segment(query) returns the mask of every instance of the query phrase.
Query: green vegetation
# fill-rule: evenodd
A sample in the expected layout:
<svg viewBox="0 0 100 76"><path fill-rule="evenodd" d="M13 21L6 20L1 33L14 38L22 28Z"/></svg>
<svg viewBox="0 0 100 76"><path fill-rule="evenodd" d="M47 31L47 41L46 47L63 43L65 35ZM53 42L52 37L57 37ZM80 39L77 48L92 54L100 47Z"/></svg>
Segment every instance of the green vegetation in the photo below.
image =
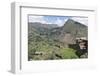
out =
<svg viewBox="0 0 100 76"><path fill-rule="evenodd" d="M69 59L78 58L78 57L75 53L76 50L74 50L70 48L64 48L60 51L62 51L61 55L62 55L64 59Z"/></svg>
<svg viewBox="0 0 100 76"><path fill-rule="evenodd" d="M31 37L29 37L28 48L29 51L28 52L29 57L27 58L30 60L48 60L61 59L61 58L57 57L56 54L61 56L62 58L63 59L69 59L78 58L76 54L75 55L75 50L72 49L67 47L63 46L64 44L61 42L60 42L57 40L48 39L48 38L40 36L35 34L36 35L31 35ZM36 52L39 52L43 54L41 55L35 55Z"/></svg>

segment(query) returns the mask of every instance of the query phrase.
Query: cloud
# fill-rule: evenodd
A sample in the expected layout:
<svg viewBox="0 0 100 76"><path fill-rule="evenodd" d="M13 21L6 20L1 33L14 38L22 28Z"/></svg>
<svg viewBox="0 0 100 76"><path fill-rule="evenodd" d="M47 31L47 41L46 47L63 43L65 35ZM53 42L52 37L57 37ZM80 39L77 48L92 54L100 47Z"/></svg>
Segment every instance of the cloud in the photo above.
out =
<svg viewBox="0 0 100 76"><path fill-rule="evenodd" d="M55 22L55 24L56 24L61 27L61 26L65 25L64 24L68 19L67 18L63 20L58 18Z"/></svg>
<svg viewBox="0 0 100 76"><path fill-rule="evenodd" d="M71 19L75 21L79 22L85 25L88 25L88 18L83 17L85 18L79 17L72 17Z"/></svg>
<svg viewBox="0 0 100 76"><path fill-rule="evenodd" d="M29 22L36 22L47 23L43 18L43 16L29 16Z"/></svg>
<svg viewBox="0 0 100 76"><path fill-rule="evenodd" d="M62 26L63 22L63 21L58 18L55 22L55 24L60 25L58 26Z"/></svg>

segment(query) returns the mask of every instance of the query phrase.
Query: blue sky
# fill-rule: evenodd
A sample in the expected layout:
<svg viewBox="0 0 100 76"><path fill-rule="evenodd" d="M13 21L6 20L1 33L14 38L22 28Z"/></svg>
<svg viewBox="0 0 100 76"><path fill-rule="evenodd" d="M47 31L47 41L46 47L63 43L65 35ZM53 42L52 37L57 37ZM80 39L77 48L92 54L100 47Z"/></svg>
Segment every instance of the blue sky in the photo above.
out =
<svg viewBox="0 0 100 76"><path fill-rule="evenodd" d="M88 18L86 17L76 17L72 16L74 17L70 16L40 16L30 15L29 18L29 22L40 22L46 24L57 24L59 26L63 26L64 23L69 19L71 19L75 21L79 22L83 24L88 25Z"/></svg>

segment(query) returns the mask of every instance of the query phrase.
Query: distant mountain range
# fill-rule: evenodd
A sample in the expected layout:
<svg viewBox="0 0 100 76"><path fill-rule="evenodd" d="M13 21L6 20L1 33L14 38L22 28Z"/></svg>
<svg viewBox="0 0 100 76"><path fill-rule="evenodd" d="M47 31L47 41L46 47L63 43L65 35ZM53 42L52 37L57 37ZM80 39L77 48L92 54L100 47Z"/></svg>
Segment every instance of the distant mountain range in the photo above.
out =
<svg viewBox="0 0 100 76"><path fill-rule="evenodd" d="M44 24L37 22L31 23L33 22L29 23L28 24L29 30L30 32L32 28L33 28L41 32L47 30L58 27L58 25L56 24Z"/></svg>

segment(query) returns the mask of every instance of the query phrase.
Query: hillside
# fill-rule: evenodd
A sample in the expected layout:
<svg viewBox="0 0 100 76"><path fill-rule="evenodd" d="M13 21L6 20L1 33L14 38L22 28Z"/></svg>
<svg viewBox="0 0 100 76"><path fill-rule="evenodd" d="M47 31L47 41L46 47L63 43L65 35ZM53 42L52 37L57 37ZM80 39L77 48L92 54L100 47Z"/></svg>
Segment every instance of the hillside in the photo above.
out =
<svg viewBox="0 0 100 76"><path fill-rule="evenodd" d="M76 35L76 37L87 37L87 29L88 29L86 25L80 23L73 20L69 19L64 25L62 28L63 31L67 33L67 32L73 35Z"/></svg>

